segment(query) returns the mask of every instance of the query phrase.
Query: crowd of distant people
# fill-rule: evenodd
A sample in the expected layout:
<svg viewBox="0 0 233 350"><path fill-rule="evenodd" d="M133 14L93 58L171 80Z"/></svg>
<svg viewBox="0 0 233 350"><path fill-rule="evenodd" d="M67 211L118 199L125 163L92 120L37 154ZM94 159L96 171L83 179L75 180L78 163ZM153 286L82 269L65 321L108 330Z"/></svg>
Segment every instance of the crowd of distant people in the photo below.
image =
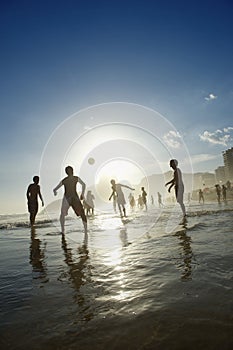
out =
<svg viewBox="0 0 233 350"><path fill-rule="evenodd" d="M67 176L59 182L59 183L53 190L55 197L57 194L57 190L64 186L64 194L61 207L60 219L61 230L63 234L65 230L65 218L68 214L69 209L71 206L76 215L81 217L85 234L87 233L87 216L94 216L95 198L91 190L88 190L86 196L85 195L86 185L83 180L73 174L73 168L68 165L65 169ZM176 201L180 205L184 220L186 217L186 209L184 203L184 186L182 178L182 173L178 166L178 162L175 158L170 161L170 166L174 171L172 179L165 184L165 186L171 185L168 188L168 193L174 186ZM33 183L29 185L26 193L28 206L28 211L30 215L30 224L32 228L35 223L35 219L38 212L38 196L42 202L42 206L44 206L44 201L41 192L39 182L39 176L33 176ZM126 202L123 190L124 188L134 192L135 189L127 185L118 183L113 178L110 182L112 191L109 200L113 202L113 208L116 213L118 207L121 217L126 217ZM144 187L141 187L141 191L136 200L131 191L128 197L130 207L133 211L136 207L142 210L144 209L147 211L148 207L147 198L147 193ZM216 184L215 186L218 204L222 200L226 202L227 198L227 189L231 189L231 185L229 182L225 185ZM198 193L200 204L205 202L204 192L201 188ZM159 208L164 207L161 194L157 191L158 204ZM81 196L78 195L76 187L78 183L81 185L82 189ZM151 204L154 205L154 198L151 194ZM188 203L191 199L191 196L189 192Z"/></svg>

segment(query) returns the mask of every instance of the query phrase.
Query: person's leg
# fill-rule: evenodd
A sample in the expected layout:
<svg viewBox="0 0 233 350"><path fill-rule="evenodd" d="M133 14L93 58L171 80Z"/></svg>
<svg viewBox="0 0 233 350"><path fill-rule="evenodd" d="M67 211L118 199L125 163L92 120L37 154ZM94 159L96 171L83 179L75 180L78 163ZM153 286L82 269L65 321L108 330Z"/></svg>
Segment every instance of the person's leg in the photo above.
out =
<svg viewBox="0 0 233 350"><path fill-rule="evenodd" d="M186 211L183 201L183 197L184 191L177 188L175 188L177 202L180 204L183 215L184 216L186 216Z"/></svg>
<svg viewBox="0 0 233 350"><path fill-rule="evenodd" d="M74 211L77 216L81 216L82 221L83 223L85 235L87 232L87 216L85 214L84 209L82 204L78 198L73 198L72 201L72 207Z"/></svg>
<svg viewBox="0 0 233 350"><path fill-rule="evenodd" d="M61 232L64 233L65 229L64 230L65 222L65 216L67 216L69 207L70 206L65 196L64 195L62 202L62 204L60 218Z"/></svg>
<svg viewBox="0 0 233 350"><path fill-rule="evenodd" d="M183 216L186 216L186 212L184 203L182 202L180 203L179 203L181 207L183 214Z"/></svg>
<svg viewBox="0 0 233 350"><path fill-rule="evenodd" d="M118 203L118 207L121 217L122 215L122 213L121 206L118 202L117 205Z"/></svg>
<svg viewBox="0 0 233 350"><path fill-rule="evenodd" d="M61 211L60 218L61 232L63 235L64 233L64 228L65 220L65 216Z"/></svg>
<svg viewBox="0 0 233 350"><path fill-rule="evenodd" d="M38 205L37 201L34 201L30 203L29 206L30 219L30 223L31 227L33 227L35 223L35 219L38 211Z"/></svg>
<svg viewBox="0 0 233 350"><path fill-rule="evenodd" d="M84 215L81 215L82 220L84 229L84 232L87 233L87 219L85 215L83 212Z"/></svg>
<svg viewBox="0 0 233 350"><path fill-rule="evenodd" d="M36 214L33 212L31 212L30 215L30 223L31 227L33 227L35 223L35 218Z"/></svg>

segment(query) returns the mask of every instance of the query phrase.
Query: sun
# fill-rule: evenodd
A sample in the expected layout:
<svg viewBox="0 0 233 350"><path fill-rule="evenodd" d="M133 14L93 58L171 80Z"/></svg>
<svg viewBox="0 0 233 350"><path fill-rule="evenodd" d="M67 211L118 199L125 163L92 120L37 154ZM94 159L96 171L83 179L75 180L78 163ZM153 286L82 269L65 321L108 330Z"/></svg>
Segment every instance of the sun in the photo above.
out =
<svg viewBox="0 0 233 350"><path fill-rule="evenodd" d="M96 173L95 180L95 184L96 190L101 199L107 202L109 197L110 192L109 190L111 185L110 182L113 178L116 182L132 186L137 184L147 175L143 171L139 165L127 159L112 159L105 163L100 166Z"/></svg>

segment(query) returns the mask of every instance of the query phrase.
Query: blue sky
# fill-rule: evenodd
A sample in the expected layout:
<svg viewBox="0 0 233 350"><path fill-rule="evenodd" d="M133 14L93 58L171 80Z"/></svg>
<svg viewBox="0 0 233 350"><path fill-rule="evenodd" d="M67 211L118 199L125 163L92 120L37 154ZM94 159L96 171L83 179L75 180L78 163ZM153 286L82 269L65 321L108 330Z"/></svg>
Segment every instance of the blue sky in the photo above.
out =
<svg viewBox="0 0 233 350"><path fill-rule="evenodd" d="M33 175L39 173L41 156L48 139L57 127L69 116L92 105L117 101L139 104L155 110L165 117L176 129L178 133L168 131L165 141L178 148L181 137L189 151L193 164L194 171L213 171L217 166L222 165L222 151L232 146L233 69L233 5L231 1L155 1L120 1L3 1L0 6L1 62L0 60L1 80L0 107L1 117L0 160L1 197L0 212L26 212L25 191Z"/></svg>

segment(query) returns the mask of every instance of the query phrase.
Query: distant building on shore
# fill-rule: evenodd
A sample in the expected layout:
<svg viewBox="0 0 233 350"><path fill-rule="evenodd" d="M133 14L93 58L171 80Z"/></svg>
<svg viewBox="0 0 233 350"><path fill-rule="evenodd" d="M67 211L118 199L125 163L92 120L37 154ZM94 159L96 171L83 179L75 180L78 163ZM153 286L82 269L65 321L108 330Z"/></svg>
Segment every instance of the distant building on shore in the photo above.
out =
<svg viewBox="0 0 233 350"><path fill-rule="evenodd" d="M233 147L227 150L222 152L223 156L225 171L225 176L227 181L232 181L233 179Z"/></svg>
<svg viewBox="0 0 233 350"><path fill-rule="evenodd" d="M194 189L201 189L205 188L212 187L214 186L216 181L215 178L215 174L207 172L204 173L200 172L198 173L194 173Z"/></svg>

